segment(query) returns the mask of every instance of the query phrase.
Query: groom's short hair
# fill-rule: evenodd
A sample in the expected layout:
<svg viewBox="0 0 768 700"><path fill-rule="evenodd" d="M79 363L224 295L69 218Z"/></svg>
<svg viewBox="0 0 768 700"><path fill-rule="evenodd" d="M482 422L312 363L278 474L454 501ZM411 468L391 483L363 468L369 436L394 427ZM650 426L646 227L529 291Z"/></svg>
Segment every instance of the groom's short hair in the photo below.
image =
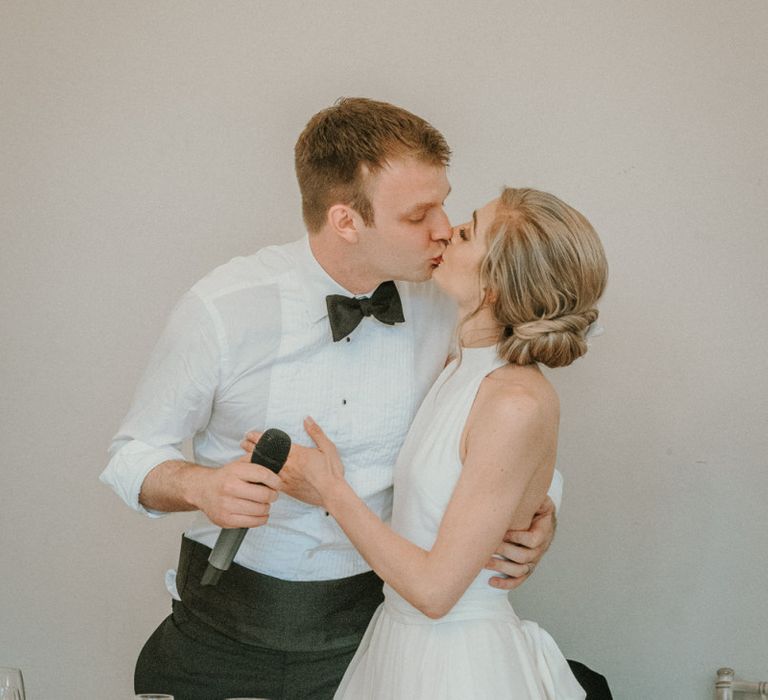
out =
<svg viewBox="0 0 768 700"><path fill-rule="evenodd" d="M429 164L447 166L452 155L444 136L425 120L395 105L364 98L341 98L332 106L312 116L295 145L295 169L302 197L302 208L305 224L310 232L317 232L323 227L328 208L337 202L349 205L359 213L367 226L374 222L374 212L366 187L367 176L377 173L391 158L412 157Z"/></svg>

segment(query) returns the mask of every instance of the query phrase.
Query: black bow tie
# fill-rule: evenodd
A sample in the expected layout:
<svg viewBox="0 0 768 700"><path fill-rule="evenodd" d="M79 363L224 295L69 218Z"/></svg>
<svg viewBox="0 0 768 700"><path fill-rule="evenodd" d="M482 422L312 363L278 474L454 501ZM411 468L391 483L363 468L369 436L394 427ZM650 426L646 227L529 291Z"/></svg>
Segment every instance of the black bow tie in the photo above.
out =
<svg viewBox="0 0 768 700"><path fill-rule="evenodd" d="M370 298L357 298L340 295L327 295L326 301L331 329L334 342L338 342L354 331L364 317L371 315L383 323L390 325L404 321L401 301L397 288L392 280L381 284L374 292Z"/></svg>

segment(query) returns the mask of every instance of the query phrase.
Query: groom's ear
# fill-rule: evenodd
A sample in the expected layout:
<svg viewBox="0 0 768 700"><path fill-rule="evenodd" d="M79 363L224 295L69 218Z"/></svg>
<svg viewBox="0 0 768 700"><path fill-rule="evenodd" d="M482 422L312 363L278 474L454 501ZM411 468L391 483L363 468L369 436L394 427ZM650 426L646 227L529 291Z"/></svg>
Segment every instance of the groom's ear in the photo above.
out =
<svg viewBox="0 0 768 700"><path fill-rule="evenodd" d="M341 204L334 204L329 209L327 215L327 220L332 232L351 244L358 243L359 233L356 221L360 220L359 216L349 205Z"/></svg>

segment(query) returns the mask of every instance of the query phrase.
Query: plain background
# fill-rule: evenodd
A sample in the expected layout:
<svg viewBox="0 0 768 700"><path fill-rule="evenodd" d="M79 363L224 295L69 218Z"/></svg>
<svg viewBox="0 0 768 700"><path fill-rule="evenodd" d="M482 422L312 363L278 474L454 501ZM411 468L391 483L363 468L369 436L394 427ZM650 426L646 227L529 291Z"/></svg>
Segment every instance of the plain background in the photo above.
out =
<svg viewBox="0 0 768 700"><path fill-rule="evenodd" d="M131 697L133 665L141 644L170 608L162 576L175 562L186 514L152 522L131 511L96 479L149 353L175 300L203 274L232 257L303 235L292 163L293 142L311 115L345 94L389 100L428 118L454 147L448 213L458 222L508 184L550 190L588 215L604 240L612 271L600 318L606 330L583 361L551 373L563 400L560 465L567 483L556 542L533 578L512 597L520 614L548 628L568 656L579 659L608 676L617 700L710 699L715 669L728 663L745 679L768 679L768 430L767 323L768 3L761 1L529 2L285 2L6 2L0 4L2 299L0 554L0 664L23 667L30 700Z"/></svg>

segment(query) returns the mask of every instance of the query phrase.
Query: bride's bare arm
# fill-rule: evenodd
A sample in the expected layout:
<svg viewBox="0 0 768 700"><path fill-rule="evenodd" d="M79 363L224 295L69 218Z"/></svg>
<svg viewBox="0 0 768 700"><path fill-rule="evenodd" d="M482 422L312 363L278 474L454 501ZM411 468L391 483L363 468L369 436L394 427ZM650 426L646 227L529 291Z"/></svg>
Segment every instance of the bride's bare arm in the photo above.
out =
<svg viewBox="0 0 768 700"><path fill-rule="evenodd" d="M462 472L443 518L432 551L424 550L393 531L378 518L354 492L343 478L343 467L333 444L315 423L308 420L304 426L318 446L320 452L308 451L304 476L319 493L323 503L376 573L413 605L430 617L439 618L450 610L486 563L508 529L510 513L517 512L521 520L530 519L545 495L550 476L536 481L546 484L538 494L528 491L532 479L542 468L551 472L549 454L553 447L553 433L550 416L537 400L528 394L521 392L497 397L478 409L478 415L467 435L466 455Z"/></svg>

